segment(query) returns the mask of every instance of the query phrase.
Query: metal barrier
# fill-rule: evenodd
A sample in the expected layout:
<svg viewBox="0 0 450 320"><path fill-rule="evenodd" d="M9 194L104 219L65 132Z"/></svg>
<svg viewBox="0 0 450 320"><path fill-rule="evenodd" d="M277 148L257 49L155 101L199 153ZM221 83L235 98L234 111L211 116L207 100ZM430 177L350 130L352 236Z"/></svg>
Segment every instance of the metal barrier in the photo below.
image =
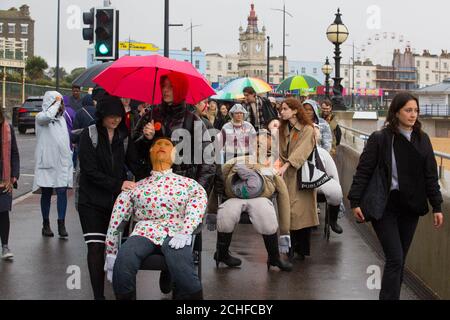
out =
<svg viewBox="0 0 450 320"><path fill-rule="evenodd" d="M348 136L347 132L351 132L352 141L352 143L355 147L356 143L356 138L360 139L363 143L364 148L370 135L370 134L362 131L351 128L341 125L339 125L341 129L343 129L344 130L343 135L344 138L347 142ZM444 160L450 160L450 154L435 151L435 156L439 159L438 170L440 180L443 176L443 174L445 169L443 164ZM357 134L358 136L354 135Z"/></svg>

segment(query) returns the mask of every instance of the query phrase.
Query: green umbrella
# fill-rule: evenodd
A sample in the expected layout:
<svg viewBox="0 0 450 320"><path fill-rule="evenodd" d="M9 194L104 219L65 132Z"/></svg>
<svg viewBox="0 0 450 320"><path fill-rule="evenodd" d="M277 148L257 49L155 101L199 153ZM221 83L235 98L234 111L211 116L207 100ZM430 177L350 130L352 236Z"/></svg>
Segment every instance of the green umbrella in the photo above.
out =
<svg viewBox="0 0 450 320"><path fill-rule="evenodd" d="M321 86L321 83L314 78L310 76L306 75L301 75L297 76L293 76L286 79L277 87L276 91L292 91L296 90L303 91L308 91L308 90L316 87Z"/></svg>

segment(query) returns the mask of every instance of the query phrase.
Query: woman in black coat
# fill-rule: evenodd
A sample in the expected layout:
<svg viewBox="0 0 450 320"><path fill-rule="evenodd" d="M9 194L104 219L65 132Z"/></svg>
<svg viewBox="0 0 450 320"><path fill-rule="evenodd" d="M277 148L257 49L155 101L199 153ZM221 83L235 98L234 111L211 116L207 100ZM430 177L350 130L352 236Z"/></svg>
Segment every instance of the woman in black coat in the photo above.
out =
<svg viewBox="0 0 450 320"><path fill-rule="evenodd" d="M126 177L129 170L136 176L138 169L134 144L129 138L127 128L124 123L125 110L119 98L111 96L105 96L97 103L97 122L95 127L87 128L81 133L79 148L80 171L79 184L78 209L84 238L88 248L88 266L95 299L104 300L104 264L105 240L114 203L121 191L131 190L136 184Z"/></svg>
<svg viewBox="0 0 450 320"><path fill-rule="evenodd" d="M383 248L386 260L381 286L380 300L399 300L405 260L420 217L428 213L428 200L432 206L434 217L434 224L437 229L443 225L443 215L441 211L441 205L443 201L438 180L437 166L433 149L428 135L421 130L421 124L418 119L419 111L419 103L417 98L406 92L401 92L395 96L389 109L385 128L371 135L361 156L348 197L350 201L353 213L358 222L371 221L376 234ZM382 205L378 210L366 205L371 199ZM374 184L383 190L374 190Z"/></svg>
<svg viewBox="0 0 450 320"><path fill-rule="evenodd" d="M0 109L0 139L1 143L0 158L0 235L2 247L2 259L6 260L10 260L14 257L8 246L10 226L9 211L11 211L12 205L12 188L14 188L19 177L20 163L19 154L13 127L7 122L2 111Z"/></svg>

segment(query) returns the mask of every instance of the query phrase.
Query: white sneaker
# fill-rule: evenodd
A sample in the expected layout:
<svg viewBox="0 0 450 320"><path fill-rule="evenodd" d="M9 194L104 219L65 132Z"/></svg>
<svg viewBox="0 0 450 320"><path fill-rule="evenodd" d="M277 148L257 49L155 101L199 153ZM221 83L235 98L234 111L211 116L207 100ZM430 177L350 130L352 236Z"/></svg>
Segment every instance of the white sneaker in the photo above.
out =
<svg viewBox="0 0 450 320"><path fill-rule="evenodd" d="M2 259L5 260L12 260L14 256L8 247L9 246L3 246L2 249Z"/></svg>

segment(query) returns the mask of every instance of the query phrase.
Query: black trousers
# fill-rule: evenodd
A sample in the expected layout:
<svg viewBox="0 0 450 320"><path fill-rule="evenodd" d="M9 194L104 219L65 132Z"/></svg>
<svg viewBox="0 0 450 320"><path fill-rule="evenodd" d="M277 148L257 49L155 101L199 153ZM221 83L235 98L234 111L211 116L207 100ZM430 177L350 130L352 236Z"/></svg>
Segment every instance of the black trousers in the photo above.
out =
<svg viewBox="0 0 450 320"><path fill-rule="evenodd" d="M385 255L385 265L382 279L380 295L380 300L399 300L404 268L406 257L418 223L419 217L408 212L409 211L403 203L400 193L394 190L390 193L384 216L378 221L373 221L372 225L381 244Z"/></svg>

